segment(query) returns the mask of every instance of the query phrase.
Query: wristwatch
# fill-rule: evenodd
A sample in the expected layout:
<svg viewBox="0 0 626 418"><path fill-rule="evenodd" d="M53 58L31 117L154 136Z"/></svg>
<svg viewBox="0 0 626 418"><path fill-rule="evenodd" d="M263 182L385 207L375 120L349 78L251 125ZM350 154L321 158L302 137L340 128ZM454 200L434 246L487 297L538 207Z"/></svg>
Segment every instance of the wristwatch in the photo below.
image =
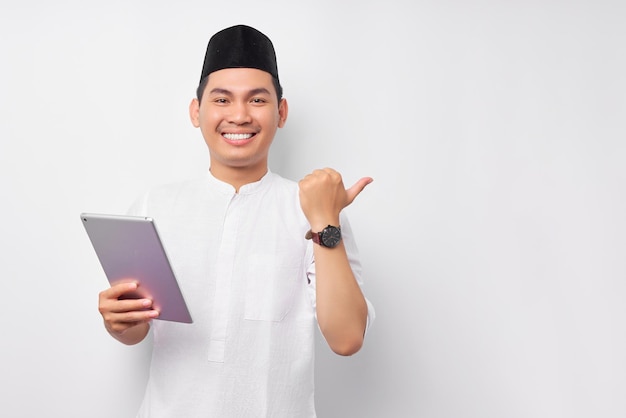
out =
<svg viewBox="0 0 626 418"><path fill-rule="evenodd" d="M339 243L341 239L341 230L339 226L329 225L320 232L313 232L310 230L306 233L305 238L308 239L312 239L314 243L328 248L332 248L336 247Z"/></svg>

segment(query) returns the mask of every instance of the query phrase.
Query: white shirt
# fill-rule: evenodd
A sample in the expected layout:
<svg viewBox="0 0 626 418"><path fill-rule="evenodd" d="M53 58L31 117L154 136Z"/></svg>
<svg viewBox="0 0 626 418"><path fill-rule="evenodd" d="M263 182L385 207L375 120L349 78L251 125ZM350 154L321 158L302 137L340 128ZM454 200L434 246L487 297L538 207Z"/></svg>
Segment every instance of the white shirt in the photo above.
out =
<svg viewBox="0 0 626 418"><path fill-rule="evenodd" d="M152 322L153 350L149 381L138 417L153 418L236 417L315 418L314 395L315 276L312 242L303 238L309 226L300 208L297 183L268 172L259 182L242 186L237 194L233 187L209 175L198 180L159 187L148 193L132 207L130 214L153 217L192 315L193 325L157 320ZM342 215L341 224L344 243L357 281L361 284L361 270L350 228L346 218ZM368 324L373 318L373 310L368 302Z"/></svg>

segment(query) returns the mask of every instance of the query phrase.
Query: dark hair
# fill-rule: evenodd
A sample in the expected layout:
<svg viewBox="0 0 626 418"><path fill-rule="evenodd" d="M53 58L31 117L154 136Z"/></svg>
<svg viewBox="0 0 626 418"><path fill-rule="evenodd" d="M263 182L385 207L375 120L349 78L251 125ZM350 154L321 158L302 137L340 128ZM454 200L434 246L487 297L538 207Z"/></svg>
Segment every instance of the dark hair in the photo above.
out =
<svg viewBox="0 0 626 418"><path fill-rule="evenodd" d="M208 82L210 74L202 79L196 91L196 95L199 102L201 102L202 96ZM278 79L272 76L272 80L277 96L279 104L283 94L283 90Z"/></svg>

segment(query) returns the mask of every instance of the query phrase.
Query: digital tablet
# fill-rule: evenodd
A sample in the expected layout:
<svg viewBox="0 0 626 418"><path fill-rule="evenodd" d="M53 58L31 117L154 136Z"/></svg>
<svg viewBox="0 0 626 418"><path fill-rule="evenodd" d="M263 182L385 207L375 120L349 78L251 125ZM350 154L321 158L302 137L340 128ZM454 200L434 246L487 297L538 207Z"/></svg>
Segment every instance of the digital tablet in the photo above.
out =
<svg viewBox="0 0 626 418"><path fill-rule="evenodd" d="M108 280L111 285L130 280L137 280L139 284L137 291L125 298L150 298L153 302L153 308L161 312L157 319L187 323L193 323L182 293L159 236L155 223L152 218L142 217L87 213L82 213L81 219L98 258Z"/></svg>

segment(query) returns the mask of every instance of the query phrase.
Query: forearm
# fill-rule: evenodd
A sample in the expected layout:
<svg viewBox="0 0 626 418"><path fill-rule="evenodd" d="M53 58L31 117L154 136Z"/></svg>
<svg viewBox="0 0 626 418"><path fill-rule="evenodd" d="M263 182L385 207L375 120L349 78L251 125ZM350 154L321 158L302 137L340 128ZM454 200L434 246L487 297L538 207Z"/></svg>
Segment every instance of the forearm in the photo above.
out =
<svg viewBox="0 0 626 418"><path fill-rule="evenodd" d="M338 354L345 355L351 355L357 352L362 346L367 320L367 305L364 297L351 269L343 242L341 242L336 248L326 248L315 244L314 250L316 273L316 292L317 318L321 331L332 350Z"/></svg>
<svg viewBox="0 0 626 418"><path fill-rule="evenodd" d="M367 304L352 270L343 240L335 247L335 240L326 245L314 244L314 250L316 281L316 301L317 317L320 329L332 350L340 355L351 355L357 352L362 346L367 320ZM321 170L315 170L299 182L299 194L301 207L311 227L310 233L312 239L329 225L340 226L340 214L372 180L369 176L362 178L349 189L345 189L340 174L332 169L326 168Z"/></svg>

